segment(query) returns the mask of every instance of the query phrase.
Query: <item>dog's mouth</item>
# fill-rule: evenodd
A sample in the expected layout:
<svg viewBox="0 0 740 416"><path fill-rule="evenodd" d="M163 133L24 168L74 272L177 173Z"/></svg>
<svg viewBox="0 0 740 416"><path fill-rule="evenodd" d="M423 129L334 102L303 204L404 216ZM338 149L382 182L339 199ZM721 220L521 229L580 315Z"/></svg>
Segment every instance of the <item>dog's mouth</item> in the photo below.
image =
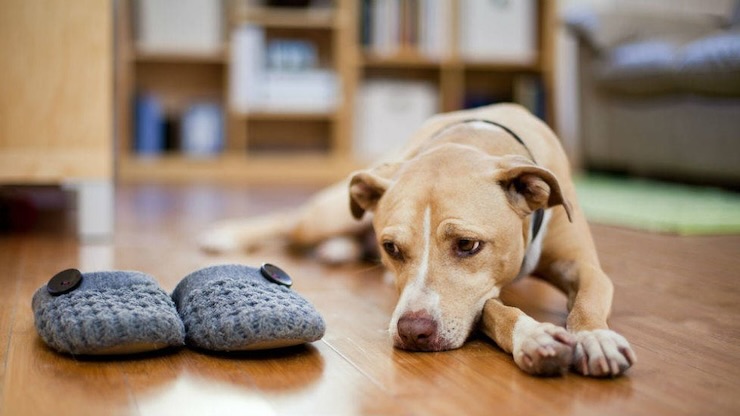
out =
<svg viewBox="0 0 740 416"><path fill-rule="evenodd" d="M438 339L432 339L428 340L424 339L409 342L404 340L397 336L398 337L394 337L394 347L402 350L418 352L437 352L450 350L455 348L448 343Z"/></svg>

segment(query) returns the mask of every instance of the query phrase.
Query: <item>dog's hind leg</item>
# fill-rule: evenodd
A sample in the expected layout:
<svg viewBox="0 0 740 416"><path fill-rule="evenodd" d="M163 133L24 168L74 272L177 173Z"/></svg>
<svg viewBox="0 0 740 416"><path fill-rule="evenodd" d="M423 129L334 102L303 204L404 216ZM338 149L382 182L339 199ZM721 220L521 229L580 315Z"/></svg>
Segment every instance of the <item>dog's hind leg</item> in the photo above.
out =
<svg viewBox="0 0 740 416"><path fill-rule="evenodd" d="M349 181L347 180L336 184L318 193L299 209L299 213L296 217L290 235L290 243L306 246L315 246L327 240L337 237L354 237L363 235L371 226L371 216L367 215L363 220L358 221L352 216L350 208Z"/></svg>
<svg viewBox="0 0 740 416"><path fill-rule="evenodd" d="M251 251L272 243L284 244L288 242L289 237L295 227L296 221L299 216L297 211L287 211L267 215L241 219L229 219L218 222L210 226L208 230L199 236L198 245L205 251L213 253L233 252L239 250Z"/></svg>
<svg viewBox="0 0 740 416"><path fill-rule="evenodd" d="M343 181L318 193L303 205L294 209L267 215L243 219L224 220L215 224L199 237L198 243L203 250L216 253L240 250L254 250L269 244L282 244L307 247L315 247L327 241L337 238L351 238L362 235L371 225L369 215L363 221L358 221L352 217L349 205L348 181ZM336 249L331 256L331 262L337 262ZM348 261L352 260L344 253L338 253Z"/></svg>

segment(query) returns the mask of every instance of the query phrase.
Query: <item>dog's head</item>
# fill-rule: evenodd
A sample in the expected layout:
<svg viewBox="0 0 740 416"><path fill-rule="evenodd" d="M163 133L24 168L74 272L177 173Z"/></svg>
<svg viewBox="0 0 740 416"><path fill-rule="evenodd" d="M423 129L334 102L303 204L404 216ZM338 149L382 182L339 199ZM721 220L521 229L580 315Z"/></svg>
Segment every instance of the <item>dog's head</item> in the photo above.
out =
<svg viewBox="0 0 740 416"><path fill-rule="evenodd" d="M437 351L458 348L465 342L479 318L486 300L498 296L501 287L515 278L522 264L529 231L526 219L534 210L564 203L555 175L520 156L493 157L466 145L447 144L435 148L406 162L382 165L374 169L355 173L350 181L350 204L353 215L359 219L369 210L374 214L373 223L384 264L393 273L400 296L390 324L390 332L396 347L412 350Z"/></svg>

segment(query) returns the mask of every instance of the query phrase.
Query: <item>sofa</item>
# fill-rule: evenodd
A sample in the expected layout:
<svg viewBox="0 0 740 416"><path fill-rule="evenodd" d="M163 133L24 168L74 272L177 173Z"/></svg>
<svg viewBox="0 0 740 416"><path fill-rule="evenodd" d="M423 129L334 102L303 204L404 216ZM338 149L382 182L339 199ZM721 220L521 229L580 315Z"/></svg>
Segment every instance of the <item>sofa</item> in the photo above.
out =
<svg viewBox="0 0 740 416"><path fill-rule="evenodd" d="M593 169L625 172L637 175L740 187L740 0L725 13L713 14L650 9L642 7L616 7L601 10L584 8L572 9L565 14L565 25L577 38L578 60L577 68L580 130L578 155L580 166Z"/></svg>

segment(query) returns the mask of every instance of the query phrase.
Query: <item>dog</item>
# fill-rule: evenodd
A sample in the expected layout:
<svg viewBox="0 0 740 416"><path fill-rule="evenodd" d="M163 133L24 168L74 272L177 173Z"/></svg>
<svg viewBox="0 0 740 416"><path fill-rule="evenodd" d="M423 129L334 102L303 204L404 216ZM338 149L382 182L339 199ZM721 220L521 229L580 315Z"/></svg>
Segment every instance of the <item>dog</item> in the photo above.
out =
<svg viewBox="0 0 740 416"><path fill-rule="evenodd" d="M257 247L264 241L281 237L295 244L316 247L321 257L330 262L353 260L363 252L357 237L373 227L383 264L394 277L399 297L388 328L395 347L415 351L440 351L460 348L477 327L513 357L519 368L532 375L556 375L571 370L586 376L613 377L621 375L636 362L636 356L627 340L607 326L613 295L613 285L600 266L586 219L577 202L568 160L556 135L540 120L516 104L499 104L434 116L420 127L401 152L322 191L300 209L260 218L227 221L215 226L200 240L204 250L219 251ZM503 287L530 273L549 282L567 294L569 311L566 328L536 321L517 308L503 304L498 298Z"/></svg>

